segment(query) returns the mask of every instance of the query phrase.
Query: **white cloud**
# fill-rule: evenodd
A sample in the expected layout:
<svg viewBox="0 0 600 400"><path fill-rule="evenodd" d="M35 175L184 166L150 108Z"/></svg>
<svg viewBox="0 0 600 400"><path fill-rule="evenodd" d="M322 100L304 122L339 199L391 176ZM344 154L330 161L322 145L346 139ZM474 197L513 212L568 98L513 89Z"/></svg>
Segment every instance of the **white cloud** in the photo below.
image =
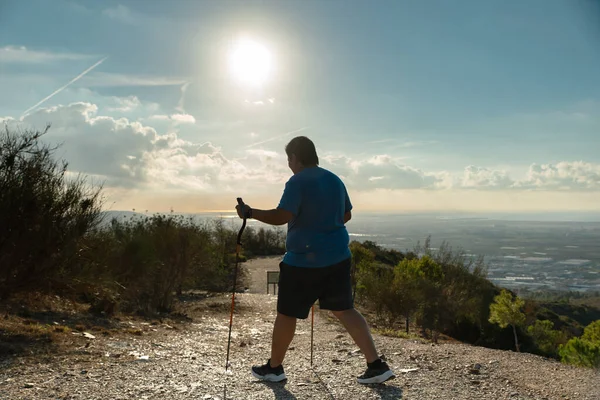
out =
<svg viewBox="0 0 600 400"><path fill-rule="evenodd" d="M40 109L20 121L10 118L0 118L3 123L14 126L43 128L47 122L53 124L45 139L53 143L63 143L58 155L67 159L71 170L103 181L106 188L122 196L127 192L134 203L143 197L151 199L160 197L163 205L175 198L181 210L184 197L188 201L198 201L192 196L205 196L226 201L243 194L271 202L280 195L284 183L290 176L285 153L257 148L240 148L224 142L225 149L213 142L206 141L206 135L198 133L199 142L195 143L182 139L174 129L159 130L151 123L159 118L149 119L142 122L100 114L99 107L93 103L81 102ZM526 177L520 181L511 179L506 172L472 165L455 174L445 171L424 171L404 163L402 159L385 154L363 157L326 154L320 157L322 166L339 174L355 197L374 206L390 207L395 203L378 197L384 196L416 196L412 207L436 208L434 206L476 207L475 201L510 200L511 192L521 199L539 199L542 193L557 193L560 204L564 204L564 195L572 195L572 190L589 191L577 195L589 205L588 197L595 195L594 190L600 190L600 164L569 162L531 166ZM114 103L125 108L144 108L146 104L131 96ZM468 188L472 189L466 197L463 190ZM220 207L214 201L210 207ZM233 154L242 155L234 159ZM171 121L172 116L164 116Z"/></svg>
<svg viewBox="0 0 600 400"><path fill-rule="evenodd" d="M181 113L185 113L184 103L185 101L185 95L187 90L191 83L190 82L186 82L181 86L180 90L181 92L180 99L177 105L176 110Z"/></svg>
<svg viewBox="0 0 600 400"><path fill-rule="evenodd" d="M131 112L137 109L141 106L141 102L137 96L129 96L127 97L113 97L111 98L115 104L115 106L111 106L107 107L107 111Z"/></svg>
<svg viewBox="0 0 600 400"><path fill-rule="evenodd" d="M225 190L234 183L240 187L255 185L258 181L263 185L270 183L283 183L286 176L282 173L285 166L277 167L275 157L256 151L250 152L243 160L233 160L225 156L220 148L210 143L193 143L179 138L175 132L161 134L153 127L125 118L116 118L98 114L98 107L94 104L81 102L41 109L27 116L21 121L9 117L4 120L11 126L41 128L48 122L53 125L44 140L54 143L63 143L60 150L61 156L68 160L71 170L105 180L105 187L116 188L166 190L173 189L210 192L215 193ZM189 122L193 117L176 113L178 121ZM136 106L140 102L131 98L130 102Z"/></svg>
<svg viewBox="0 0 600 400"><path fill-rule="evenodd" d="M31 50L24 46L7 46L3 47L0 47L0 63L16 63L37 64L48 63L67 60L87 60L99 56L65 52L54 52L39 50Z"/></svg>
<svg viewBox="0 0 600 400"><path fill-rule="evenodd" d="M600 190L600 164L596 164L580 161L569 162L565 161L554 164L532 164L529 169L526 179L518 183L518 187L529 188L541 188L555 190Z"/></svg>
<svg viewBox="0 0 600 400"><path fill-rule="evenodd" d="M380 188L393 189L407 189L436 188L444 184L444 177L438 173L426 173L418 169L402 164L400 159L392 157L388 155L377 155L363 160L354 160L350 158L342 156L327 156L323 157L324 165L329 164L331 169L341 175L348 181L348 185L358 190L371 190Z"/></svg>
<svg viewBox="0 0 600 400"><path fill-rule="evenodd" d="M510 188L514 183L505 171L492 170L485 168L471 165L465 168L464 174L459 185L464 188L485 189L503 189Z"/></svg>
<svg viewBox="0 0 600 400"><path fill-rule="evenodd" d="M194 124L196 122L195 118L191 115L187 114L173 114L172 116L171 114L171 119L177 123L183 124L186 123Z"/></svg>
<svg viewBox="0 0 600 400"><path fill-rule="evenodd" d="M153 115L149 117L149 120L158 121L168 121L172 122L176 125L185 124L195 124L196 120L194 116L187 114L182 114L164 115L160 114L158 115Z"/></svg>

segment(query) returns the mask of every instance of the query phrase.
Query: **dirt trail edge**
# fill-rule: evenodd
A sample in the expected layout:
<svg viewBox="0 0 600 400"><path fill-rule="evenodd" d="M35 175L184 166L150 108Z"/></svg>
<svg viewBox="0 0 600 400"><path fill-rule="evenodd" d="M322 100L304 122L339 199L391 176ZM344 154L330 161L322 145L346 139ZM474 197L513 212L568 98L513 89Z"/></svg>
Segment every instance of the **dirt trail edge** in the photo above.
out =
<svg viewBox="0 0 600 400"><path fill-rule="evenodd" d="M356 382L356 376L365 369L364 358L342 327L325 312L315 312L314 357L314 373L310 368L310 319L299 321L296 334L284 364L289 381L270 385L259 382L249 373L252 364L265 362L269 355L272 324L276 313L276 295L266 293L266 270L278 270L279 258L263 258L246 263L253 280L249 293L236 295L236 312L234 316L230 360L232 365L231 374L225 372L230 296L226 294L185 301L182 309L192 318L192 322L176 324L124 321L142 335L103 336L92 332L93 338L73 334L73 345L66 351L51 357L24 357L5 359L0 365L0 399L223 399L225 384L228 399L528 399L600 399L600 374L594 371L567 366L535 355L495 350L460 344L433 345L412 340L375 336L377 347L397 374L397 378L382 385L363 386Z"/></svg>

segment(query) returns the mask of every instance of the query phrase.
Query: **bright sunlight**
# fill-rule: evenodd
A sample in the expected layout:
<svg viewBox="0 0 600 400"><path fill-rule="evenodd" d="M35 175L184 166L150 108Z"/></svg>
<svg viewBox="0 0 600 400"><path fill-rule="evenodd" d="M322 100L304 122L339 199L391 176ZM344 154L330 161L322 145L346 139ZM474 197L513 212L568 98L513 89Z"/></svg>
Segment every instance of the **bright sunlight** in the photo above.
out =
<svg viewBox="0 0 600 400"><path fill-rule="evenodd" d="M245 38L238 41L230 55L230 68L235 78L242 83L255 86L264 84L271 74L273 67L273 62L271 54L265 46L255 41Z"/></svg>

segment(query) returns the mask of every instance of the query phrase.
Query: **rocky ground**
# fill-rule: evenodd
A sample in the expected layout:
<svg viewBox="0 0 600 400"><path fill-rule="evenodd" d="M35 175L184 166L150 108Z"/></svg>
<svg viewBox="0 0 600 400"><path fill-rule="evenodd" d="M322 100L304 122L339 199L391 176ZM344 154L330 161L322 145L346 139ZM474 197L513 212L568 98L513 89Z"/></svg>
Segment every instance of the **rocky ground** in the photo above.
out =
<svg viewBox="0 0 600 400"><path fill-rule="evenodd" d="M316 310L314 324L314 369L310 364L310 319L299 321L296 335L284 364L288 378L287 382L275 384L260 383L248 372L252 364L265 362L269 355L271 331L275 315L276 296L266 294L265 270L278 270L278 258L254 260L248 263L253 282L248 293L236 295L237 303L234 315L229 374L225 372L230 300L228 295L192 297L182 304L182 310L192 320L177 322L130 320L121 319L120 324L126 328L121 334L104 334L100 332L70 332L59 353L45 356L22 355L14 358L5 358L0 365L0 399L207 399L339 399L600 399L600 374L594 371L571 367L533 355L494 350L454 343L434 345L423 341L374 336L380 352L385 355L397 378L382 385L362 386L355 379L365 368L364 359L342 327L325 312Z"/></svg>

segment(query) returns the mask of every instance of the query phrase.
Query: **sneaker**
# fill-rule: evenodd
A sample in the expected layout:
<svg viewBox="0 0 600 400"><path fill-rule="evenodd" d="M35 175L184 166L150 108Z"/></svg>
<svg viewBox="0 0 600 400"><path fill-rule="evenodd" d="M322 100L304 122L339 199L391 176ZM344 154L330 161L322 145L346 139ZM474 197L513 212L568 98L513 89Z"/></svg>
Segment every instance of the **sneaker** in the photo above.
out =
<svg viewBox="0 0 600 400"><path fill-rule="evenodd" d="M391 379L395 378L395 375L386 362L379 359L374 362L369 364L368 363L368 367L364 374L363 374L357 378L358 383L362 384L381 383Z"/></svg>
<svg viewBox="0 0 600 400"><path fill-rule="evenodd" d="M274 368L270 366L270 358L265 365L259 366L252 366L252 375L256 378L264 381L277 382L287 379L282 365L277 366L279 367Z"/></svg>

